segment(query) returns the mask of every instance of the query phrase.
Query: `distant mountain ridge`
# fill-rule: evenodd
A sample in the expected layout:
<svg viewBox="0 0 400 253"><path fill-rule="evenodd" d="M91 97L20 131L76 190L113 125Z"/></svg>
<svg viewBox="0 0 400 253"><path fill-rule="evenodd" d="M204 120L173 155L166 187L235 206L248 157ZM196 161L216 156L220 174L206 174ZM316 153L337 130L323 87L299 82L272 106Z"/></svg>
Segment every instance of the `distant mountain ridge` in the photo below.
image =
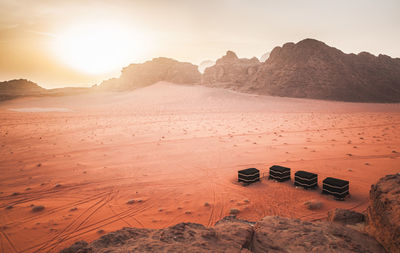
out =
<svg viewBox="0 0 400 253"><path fill-rule="evenodd" d="M280 47L275 47L264 62L254 57L250 59L240 58L232 51L227 51L226 55L217 60L214 65L211 61L204 62L201 71L205 67L203 75L199 71L199 67L190 63L177 61L173 59L162 57L157 58L138 64L132 64L122 69L120 77L107 80L98 85L93 86L90 90L95 91L127 91L147 86L161 81L165 81L179 84L195 84L228 89L249 93L264 95L358 102L400 102L400 59L383 55L375 56L366 52L355 54L346 54L339 50L315 39L306 39L296 43L287 43ZM4 82L0 82L0 100L11 98L16 95L20 96L40 94L55 95L71 95L89 91L89 89L74 89L46 90L32 82L23 79Z"/></svg>
<svg viewBox="0 0 400 253"><path fill-rule="evenodd" d="M3 92L19 94L24 94L28 95L30 94L43 92L45 89L33 82L25 79L17 79L13 80L1 82L0 83L0 93Z"/></svg>
<svg viewBox="0 0 400 253"><path fill-rule="evenodd" d="M90 88L78 87L71 87L52 89L45 89L41 87L37 84L31 81L24 79L15 79L7 81L0 82L0 101L12 99L20 97L33 96L56 96L73 95L85 93L90 91Z"/></svg>
<svg viewBox="0 0 400 253"><path fill-rule="evenodd" d="M383 55L375 56L366 52L356 54L346 54L335 48L328 46L324 43L313 39L306 39L296 43L287 43L281 47L274 48L269 58L260 66L256 72L245 85L250 89L258 93L267 93L271 95L293 97L322 99L364 102L400 102L400 59Z"/></svg>
<svg viewBox="0 0 400 253"><path fill-rule="evenodd" d="M339 50L315 39L306 39L296 43L287 43L280 47L275 47L271 52L268 58L263 62L254 57L250 59L240 58L232 51L227 51L226 55L217 60L214 65L205 68L204 73L200 74L195 65L180 62L166 58L157 58L142 64L133 64L123 69L121 77L103 82L100 87L118 88L120 90L132 89L152 84L158 81L166 81L179 83L194 84L200 83L204 86L232 89L237 91L265 95L345 101L362 102L400 102L400 59L384 55L374 56L366 52L355 54L346 54Z"/></svg>

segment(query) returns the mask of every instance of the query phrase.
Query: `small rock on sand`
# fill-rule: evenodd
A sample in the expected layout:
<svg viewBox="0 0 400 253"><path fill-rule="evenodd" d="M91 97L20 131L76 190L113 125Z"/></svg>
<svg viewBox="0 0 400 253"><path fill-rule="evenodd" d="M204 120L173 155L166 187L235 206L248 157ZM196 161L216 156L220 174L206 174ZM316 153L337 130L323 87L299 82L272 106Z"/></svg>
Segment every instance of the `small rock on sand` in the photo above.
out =
<svg viewBox="0 0 400 253"><path fill-rule="evenodd" d="M322 203L322 202L314 200L311 200L304 203L304 205L308 208L306 209L313 210L321 209L323 204Z"/></svg>
<svg viewBox="0 0 400 253"><path fill-rule="evenodd" d="M40 205L38 206L33 206L32 208L32 212L39 212L44 210L46 208L44 206Z"/></svg>
<svg viewBox="0 0 400 253"><path fill-rule="evenodd" d="M131 199L132 200L129 200L125 203L128 204L130 205L135 203L135 200Z"/></svg>

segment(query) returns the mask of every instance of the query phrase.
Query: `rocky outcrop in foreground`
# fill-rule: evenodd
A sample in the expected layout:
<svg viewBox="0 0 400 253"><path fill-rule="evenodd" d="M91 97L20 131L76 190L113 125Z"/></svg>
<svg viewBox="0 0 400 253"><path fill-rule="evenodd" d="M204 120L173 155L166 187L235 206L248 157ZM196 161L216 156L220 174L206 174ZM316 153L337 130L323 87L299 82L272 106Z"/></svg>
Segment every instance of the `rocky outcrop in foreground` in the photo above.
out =
<svg viewBox="0 0 400 253"><path fill-rule="evenodd" d="M70 247L61 251L61 253L106 252L261 252L367 252L374 253L385 252L381 245L367 235L340 225L323 222L308 222L273 216L264 218L253 225L248 222L242 221L231 217L220 221L212 229L199 224L189 223L181 223L174 226L158 230L134 228L126 228L104 235L99 239L89 244L83 241L77 242Z"/></svg>
<svg viewBox="0 0 400 253"><path fill-rule="evenodd" d="M368 222L367 231L379 241L385 248L388 252L400 252L400 173L393 175L389 175L379 180L376 184L371 186L370 195L370 204L367 210L367 218Z"/></svg>
<svg viewBox="0 0 400 253"><path fill-rule="evenodd" d="M196 65L190 63L182 62L167 58L161 57L139 64L132 64L122 70L121 75L119 78L110 79L101 83L97 88L111 90L130 90L150 85L161 81L165 81L180 84L192 84L199 83L201 79L201 75Z"/></svg>

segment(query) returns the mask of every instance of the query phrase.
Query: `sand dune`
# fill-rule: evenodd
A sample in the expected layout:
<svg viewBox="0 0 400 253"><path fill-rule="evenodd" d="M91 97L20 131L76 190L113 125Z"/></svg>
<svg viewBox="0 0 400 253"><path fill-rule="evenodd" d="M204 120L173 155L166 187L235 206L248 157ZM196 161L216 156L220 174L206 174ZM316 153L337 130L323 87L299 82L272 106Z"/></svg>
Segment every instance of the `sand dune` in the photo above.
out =
<svg viewBox="0 0 400 253"><path fill-rule="evenodd" d="M160 228L184 221L191 221L210 226L228 214L232 208L239 209L238 218L256 221L268 214L307 220L325 219L328 210L337 207L363 211L368 204L368 192L371 184L384 175L399 172L400 146L400 104L374 104L337 102L252 95L198 86L187 86L160 83L134 91L122 93L98 93L59 97L23 98L0 103L0 233L2 252L54 252L80 239L92 240L104 233L126 226ZM237 183L237 170L249 167L258 167L264 174L272 164L280 164L296 170L306 170L318 173L320 183L327 175L350 180L351 198L340 203L316 190L307 191L293 186L291 182L279 183L267 180L245 187ZM67 108L68 110L40 112L9 111L14 108ZM323 203L320 209L310 210L303 204L311 199ZM34 206L43 206L44 210L34 211Z"/></svg>

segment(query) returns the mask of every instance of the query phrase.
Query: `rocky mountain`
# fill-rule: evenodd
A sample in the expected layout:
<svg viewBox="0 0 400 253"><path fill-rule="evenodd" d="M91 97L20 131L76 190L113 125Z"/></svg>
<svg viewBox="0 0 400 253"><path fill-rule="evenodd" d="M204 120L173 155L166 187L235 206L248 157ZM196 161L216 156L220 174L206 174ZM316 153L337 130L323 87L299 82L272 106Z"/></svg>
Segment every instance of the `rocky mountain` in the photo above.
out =
<svg viewBox="0 0 400 253"><path fill-rule="evenodd" d="M228 88L241 91L267 95L291 97L363 102L400 102L400 59L384 55L374 56L366 52L356 54L346 54L339 50L314 39L306 39L296 43L287 43L280 47L274 48L267 60L263 64L251 59L238 59L234 53L229 51L226 55L219 59L216 65L207 69L203 76L203 84L210 86Z"/></svg>
<svg viewBox="0 0 400 253"><path fill-rule="evenodd" d="M386 176L379 180L377 184L371 186L370 197L370 204L368 208L366 226L371 237L350 226L355 224L364 223L364 215L350 210L338 209L332 210L328 216L328 222L321 221L310 222L274 216L268 216L254 223L237 219L233 216L229 216L216 223L214 227L208 228L202 225L193 223L182 223L163 229L125 228L105 235L91 243L80 241L61 251L61 253L114 252L342 252L368 252L372 253L385 252L400 252L400 174Z"/></svg>
<svg viewBox="0 0 400 253"><path fill-rule="evenodd" d="M39 93L45 91L45 89L44 89L35 83L31 81L24 79L19 79L17 80L12 80L8 81L0 82L0 93L4 93L20 95L26 95Z"/></svg>
<svg viewBox="0 0 400 253"><path fill-rule="evenodd" d="M400 101L400 59L393 59L388 56L382 55L376 57L368 53L364 52L357 55L353 54L345 54L336 48L330 47L322 42L311 39L305 39L296 44L292 43L287 43L281 47L274 48L270 56L266 62L259 67L257 72L246 85L252 86L255 90L272 95L280 96L310 98L350 101L377 102L396 102Z"/></svg>
<svg viewBox="0 0 400 253"><path fill-rule="evenodd" d="M201 75L197 68L197 66L190 63L182 62L167 58L161 57L141 64L131 64L123 69L119 78L114 78L103 82L95 88L99 89L116 90L131 90L153 84L160 81L166 81L178 84L192 84L199 83L201 79Z"/></svg>
<svg viewBox="0 0 400 253"><path fill-rule="evenodd" d="M261 63L256 57L249 59L242 59L238 58L236 54L231 51L227 51L226 55L216 61L216 64L206 69L202 77L202 84L208 86L223 88L227 88L245 92L249 92L250 88L247 84L248 82L257 71Z"/></svg>
<svg viewBox="0 0 400 253"><path fill-rule="evenodd" d="M23 96L41 95L44 91L47 91L35 83L31 81L24 79L19 79L17 80L12 80L8 81L0 82L0 101L11 99Z"/></svg>

